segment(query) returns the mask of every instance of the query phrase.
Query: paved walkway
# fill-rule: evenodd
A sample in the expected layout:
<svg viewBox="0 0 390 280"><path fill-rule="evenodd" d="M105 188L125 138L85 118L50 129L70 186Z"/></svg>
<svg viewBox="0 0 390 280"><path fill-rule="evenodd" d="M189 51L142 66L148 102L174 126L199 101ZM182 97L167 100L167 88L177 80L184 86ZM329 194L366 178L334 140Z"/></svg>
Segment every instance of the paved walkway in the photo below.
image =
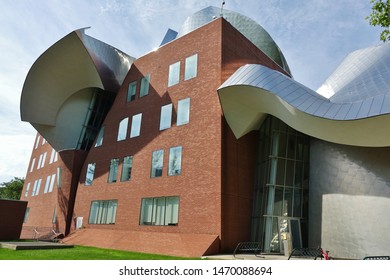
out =
<svg viewBox="0 0 390 280"><path fill-rule="evenodd" d="M0 248L6 248L15 250L19 250L40 249L56 249L67 248L71 248L74 246L60 243L49 242L37 241L33 241L31 242L0 242Z"/></svg>
<svg viewBox="0 0 390 280"><path fill-rule="evenodd" d="M237 254L236 257L232 257L234 256L230 254L220 254L222 255L217 255L205 256L204 258L210 259L221 260L286 260L289 258L283 255L271 254L263 254L259 256L256 256L252 254Z"/></svg>

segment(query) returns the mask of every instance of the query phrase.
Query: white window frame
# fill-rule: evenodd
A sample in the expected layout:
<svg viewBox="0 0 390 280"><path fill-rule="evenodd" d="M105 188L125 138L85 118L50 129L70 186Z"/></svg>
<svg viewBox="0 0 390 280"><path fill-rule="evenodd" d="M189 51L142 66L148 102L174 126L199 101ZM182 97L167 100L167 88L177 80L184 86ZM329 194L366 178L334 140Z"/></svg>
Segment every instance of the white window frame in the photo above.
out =
<svg viewBox="0 0 390 280"><path fill-rule="evenodd" d="M191 102L190 98L186 98L178 101L177 118L177 126L188 124L190 120L190 112Z"/></svg>

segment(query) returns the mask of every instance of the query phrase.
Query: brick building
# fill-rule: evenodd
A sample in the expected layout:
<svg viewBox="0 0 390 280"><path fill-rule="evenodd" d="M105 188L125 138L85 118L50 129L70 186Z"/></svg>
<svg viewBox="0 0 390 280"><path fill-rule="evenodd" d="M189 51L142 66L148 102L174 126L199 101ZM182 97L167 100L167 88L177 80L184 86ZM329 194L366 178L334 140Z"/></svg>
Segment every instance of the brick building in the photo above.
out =
<svg viewBox="0 0 390 280"><path fill-rule="evenodd" d="M390 109L388 95L373 100L382 101L380 109L359 117L367 99L348 101L328 100L293 80L283 54L266 31L252 20L235 12L225 11L221 18L219 8L209 7L188 18L178 33L169 30L159 48L136 59L85 34L83 30L72 32L47 50L30 69L23 90L21 104L22 119L31 123L38 131L21 200L28 200L28 215L24 228L54 228L67 236L65 242L103 247L186 256L196 256L233 251L237 243L250 240L261 242L265 252L283 253L282 237L284 233L291 233L294 248L321 245L337 252L344 257L360 257L365 254L382 253L383 244L388 250L389 240L378 242L374 249L357 249L348 255L341 248L346 240L330 238L332 229L340 227L345 231L353 224L345 217L331 226L328 214L344 210L343 202L331 207L335 201L344 200L352 207L362 201L376 207L362 219L366 222L389 206L389 175L381 172L390 166L385 159L372 159L369 154L390 155L389 130L378 129L377 123L387 127ZM357 193L347 188L354 173L363 178L369 171L373 183L368 189L363 185ZM378 234L365 230L359 235L372 238ZM378 230L389 229L390 225L385 222L378 226ZM352 117L348 115L357 103L361 104ZM334 170L336 164L343 165L343 173ZM367 192L375 193L376 199L367 198ZM364 137L370 130L376 137ZM329 173L339 180L330 182ZM361 200L357 201L352 195L358 195Z"/></svg>

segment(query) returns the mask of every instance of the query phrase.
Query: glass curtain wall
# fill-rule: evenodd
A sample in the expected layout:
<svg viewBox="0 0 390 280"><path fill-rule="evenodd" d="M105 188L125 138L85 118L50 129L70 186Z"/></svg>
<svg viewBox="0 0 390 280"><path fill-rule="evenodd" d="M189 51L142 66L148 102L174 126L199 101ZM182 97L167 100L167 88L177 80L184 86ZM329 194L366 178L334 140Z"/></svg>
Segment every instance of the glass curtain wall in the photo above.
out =
<svg viewBox="0 0 390 280"><path fill-rule="evenodd" d="M270 252L283 253L283 239L288 232L292 238L293 248L304 247L307 243L307 217L308 195L309 171L309 137L296 131L275 117L268 116L259 131L258 154L256 177L256 182L254 190L254 200L252 216L252 240L263 243L263 252Z"/></svg>

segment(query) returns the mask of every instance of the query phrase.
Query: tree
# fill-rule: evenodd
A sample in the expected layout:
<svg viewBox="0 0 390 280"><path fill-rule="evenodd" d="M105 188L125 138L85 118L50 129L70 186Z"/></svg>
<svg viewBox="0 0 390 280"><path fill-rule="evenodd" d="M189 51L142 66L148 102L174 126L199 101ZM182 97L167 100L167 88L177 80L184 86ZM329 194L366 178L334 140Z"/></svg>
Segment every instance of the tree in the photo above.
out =
<svg viewBox="0 0 390 280"><path fill-rule="evenodd" d="M373 4L372 9L372 13L368 16L366 18L372 26L379 26L385 29L380 33L380 39L384 42L389 41L390 39L390 28L389 30L390 24L390 0L371 0L369 1Z"/></svg>
<svg viewBox="0 0 390 280"><path fill-rule="evenodd" d="M3 199L10 199L19 200L20 198L24 183L24 178L13 177L15 178L10 181L1 183L0 192L0 198Z"/></svg>

